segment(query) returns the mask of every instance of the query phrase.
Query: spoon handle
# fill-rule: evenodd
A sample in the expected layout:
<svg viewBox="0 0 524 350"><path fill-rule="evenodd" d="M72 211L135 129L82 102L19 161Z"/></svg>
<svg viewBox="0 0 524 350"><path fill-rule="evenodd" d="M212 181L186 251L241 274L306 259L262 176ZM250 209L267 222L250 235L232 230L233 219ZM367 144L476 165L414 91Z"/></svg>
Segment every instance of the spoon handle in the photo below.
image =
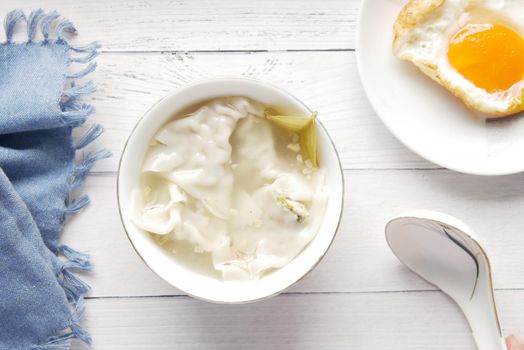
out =
<svg viewBox="0 0 524 350"><path fill-rule="evenodd" d="M483 297L474 298L468 306L464 308L464 312L467 318L473 333L474 338L477 344L478 350L508 350L504 339L501 333L501 329L498 318L496 307L494 302L492 289L485 287L479 289L480 295L484 294Z"/></svg>
<svg viewBox="0 0 524 350"><path fill-rule="evenodd" d="M499 339L494 339L488 340L486 343L486 338L483 334L483 336L478 336L474 334L474 338L477 344L478 350L508 350L504 338L496 337Z"/></svg>

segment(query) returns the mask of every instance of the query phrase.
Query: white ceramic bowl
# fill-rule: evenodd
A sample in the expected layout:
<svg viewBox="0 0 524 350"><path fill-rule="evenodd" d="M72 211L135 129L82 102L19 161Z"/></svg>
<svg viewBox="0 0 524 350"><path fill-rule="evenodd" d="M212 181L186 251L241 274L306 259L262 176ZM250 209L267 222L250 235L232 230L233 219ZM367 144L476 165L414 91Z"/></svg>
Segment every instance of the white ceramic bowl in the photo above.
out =
<svg viewBox="0 0 524 350"><path fill-rule="evenodd" d="M338 156L333 143L324 127L319 121L318 137L321 166L326 172L326 182L329 198L324 219L316 236L305 249L286 266L268 274L253 282L224 282L210 275L205 274L183 264L174 256L166 252L155 243L149 234L135 226L131 220L129 208L132 190L138 187L141 165L150 140L159 128L179 112L196 104L219 97L230 96L244 96L269 105L285 106L304 114L311 114L310 110L296 98L284 91L268 84L253 80L240 78L224 78L203 81L186 86L168 95L153 106L136 125L127 142L120 161L117 188L117 195L121 219L130 241L139 255L150 268L167 282L191 296L208 301L223 303L238 303L260 300L278 294L299 280L311 270L326 253L335 236L342 215L344 189L343 174ZM322 111L319 111L319 118L322 119Z"/></svg>

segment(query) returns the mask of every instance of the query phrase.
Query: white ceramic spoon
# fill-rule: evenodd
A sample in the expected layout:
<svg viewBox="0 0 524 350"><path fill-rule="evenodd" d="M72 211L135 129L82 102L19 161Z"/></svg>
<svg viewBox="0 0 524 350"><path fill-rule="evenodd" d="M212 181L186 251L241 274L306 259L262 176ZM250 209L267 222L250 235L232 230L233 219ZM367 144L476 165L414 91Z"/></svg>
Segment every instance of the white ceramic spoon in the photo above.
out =
<svg viewBox="0 0 524 350"><path fill-rule="evenodd" d="M479 350L507 350L502 334L493 293L490 263L485 251L475 239L473 231L457 219L441 213L429 211L413 211L393 219L386 225L386 238L390 247L395 255L408 267L430 283L436 286L453 299L463 311L469 323Z"/></svg>

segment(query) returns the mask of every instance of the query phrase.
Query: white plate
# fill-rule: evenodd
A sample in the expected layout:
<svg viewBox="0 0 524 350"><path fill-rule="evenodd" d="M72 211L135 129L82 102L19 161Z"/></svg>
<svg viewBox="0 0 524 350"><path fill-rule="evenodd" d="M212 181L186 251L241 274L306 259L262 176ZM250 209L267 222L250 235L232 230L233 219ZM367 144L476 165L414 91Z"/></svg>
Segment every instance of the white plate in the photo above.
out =
<svg viewBox="0 0 524 350"><path fill-rule="evenodd" d="M524 171L524 117L519 116L492 121L485 121L477 117L445 89L420 72L411 64L398 59L392 54L393 24L406 0L362 0L358 25L356 51L359 70L364 88L373 107L384 123L397 138L409 148L424 158L441 166L465 173L481 175L497 175L510 174Z"/></svg>

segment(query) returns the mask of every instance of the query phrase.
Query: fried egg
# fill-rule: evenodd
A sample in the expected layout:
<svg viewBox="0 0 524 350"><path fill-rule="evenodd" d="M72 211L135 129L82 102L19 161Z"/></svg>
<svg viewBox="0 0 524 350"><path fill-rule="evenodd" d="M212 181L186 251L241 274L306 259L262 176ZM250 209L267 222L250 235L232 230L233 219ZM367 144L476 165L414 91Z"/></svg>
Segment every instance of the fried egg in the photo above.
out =
<svg viewBox="0 0 524 350"><path fill-rule="evenodd" d="M471 108L492 117L501 117L510 115L524 110L524 0L410 0L403 8L395 23L393 49L396 56L413 63L425 74L446 88Z"/></svg>

